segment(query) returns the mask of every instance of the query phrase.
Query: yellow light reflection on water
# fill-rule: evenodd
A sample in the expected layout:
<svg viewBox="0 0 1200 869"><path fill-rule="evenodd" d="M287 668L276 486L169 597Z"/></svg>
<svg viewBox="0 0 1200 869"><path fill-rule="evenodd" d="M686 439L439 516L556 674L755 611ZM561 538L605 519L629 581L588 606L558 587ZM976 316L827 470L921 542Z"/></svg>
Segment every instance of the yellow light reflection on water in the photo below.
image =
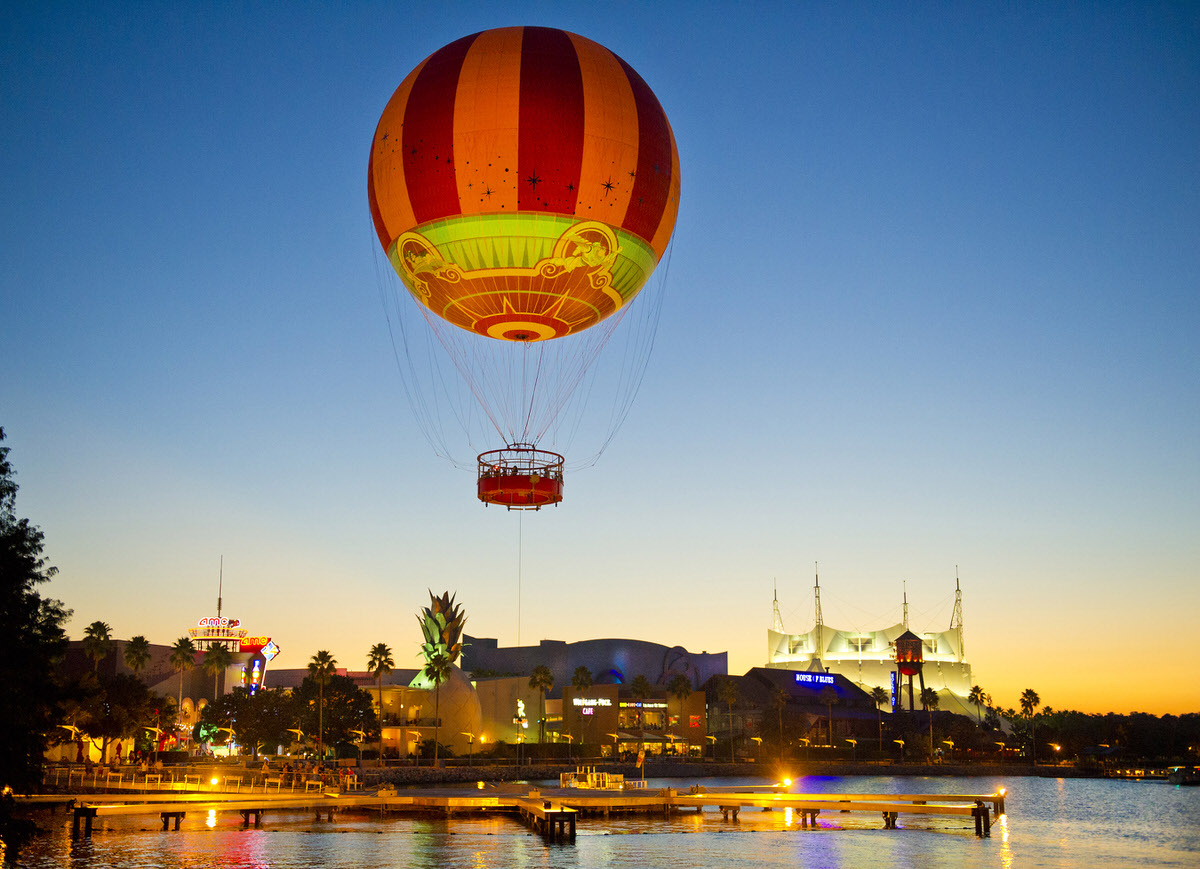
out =
<svg viewBox="0 0 1200 869"><path fill-rule="evenodd" d="M790 826L793 821L793 809L790 807L786 807L784 810L784 822L785 826Z"/></svg>
<svg viewBox="0 0 1200 869"><path fill-rule="evenodd" d="M996 817L993 826L993 834L997 826L999 827L1001 844L1000 863L1002 869L1013 869L1013 854L1010 842L1010 833L1007 813Z"/></svg>
<svg viewBox="0 0 1200 869"><path fill-rule="evenodd" d="M210 809L207 814L206 821L206 826L210 828L215 828L217 820L217 814L215 809Z"/></svg>

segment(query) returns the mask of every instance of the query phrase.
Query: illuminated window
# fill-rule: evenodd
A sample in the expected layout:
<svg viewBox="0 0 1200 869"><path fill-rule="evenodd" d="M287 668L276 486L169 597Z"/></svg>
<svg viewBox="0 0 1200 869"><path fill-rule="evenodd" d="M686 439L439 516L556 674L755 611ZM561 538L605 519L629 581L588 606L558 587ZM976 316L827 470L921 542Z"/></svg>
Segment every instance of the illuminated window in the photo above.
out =
<svg viewBox="0 0 1200 869"><path fill-rule="evenodd" d="M700 718L701 720L701 715L689 715L689 727L694 728L699 728L701 725Z"/></svg>

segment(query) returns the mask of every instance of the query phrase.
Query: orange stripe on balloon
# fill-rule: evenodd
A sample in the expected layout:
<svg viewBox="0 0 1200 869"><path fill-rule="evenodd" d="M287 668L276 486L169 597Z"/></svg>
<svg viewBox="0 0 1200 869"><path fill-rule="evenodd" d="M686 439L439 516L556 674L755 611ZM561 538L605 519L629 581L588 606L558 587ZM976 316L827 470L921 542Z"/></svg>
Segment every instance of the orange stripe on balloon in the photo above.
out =
<svg viewBox="0 0 1200 869"><path fill-rule="evenodd" d="M651 243L657 258L661 259L675 227L680 202L681 186L679 156L676 142L672 131L668 125L672 158L672 169L671 184L662 218L658 226Z"/></svg>
<svg viewBox="0 0 1200 869"><path fill-rule="evenodd" d="M416 225L404 175L403 160L403 120L412 86L424 65L423 60L402 82L389 100L382 114L374 136L369 164L368 192L377 231L385 251L400 234Z"/></svg>
<svg viewBox="0 0 1200 869"><path fill-rule="evenodd" d="M454 108L454 146L458 197L464 214L517 210L518 198L517 164L521 42L523 27L511 27L482 32L475 41L463 62Z"/></svg>
<svg viewBox="0 0 1200 869"><path fill-rule="evenodd" d="M583 37L569 33L576 48L583 80L584 104L584 149L579 181L579 192L575 213L579 218L600 220L614 226L620 226L627 211L634 182L628 173L636 170L638 142L637 111L631 87L620 61L607 49Z"/></svg>

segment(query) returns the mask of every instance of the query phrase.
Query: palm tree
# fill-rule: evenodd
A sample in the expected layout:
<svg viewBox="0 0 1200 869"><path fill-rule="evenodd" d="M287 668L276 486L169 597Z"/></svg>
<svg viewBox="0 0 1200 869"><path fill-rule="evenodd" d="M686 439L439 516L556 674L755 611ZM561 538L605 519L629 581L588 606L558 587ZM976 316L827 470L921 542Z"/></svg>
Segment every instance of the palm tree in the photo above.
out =
<svg viewBox="0 0 1200 869"><path fill-rule="evenodd" d="M209 646L205 653L202 665L206 672L214 677L214 702L219 698L219 678L233 663L232 654L226 646L220 643L215 643Z"/></svg>
<svg viewBox="0 0 1200 869"><path fill-rule="evenodd" d="M783 764L784 748L783 721L783 712L787 705L790 695L784 688L776 687L771 691L770 700L770 708L776 712L778 720L779 736L779 762Z"/></svg>
<svg viewBox="0 0 1200 869"><path fill-rule="evenodd" d="M441 652L436 652L428 657L422 671L423 675L435 685L435 725L434 754L435 768L438 762L440 715L440 685L447 680L452 670L452 661L448 654Z"/></svg>
<svg viewBox="0 0 1200 869"><path fill-rule="evenodd" d="M149 642L144 636L138 635L131 638L126 644L124 651L124 659L127 666L140 678L140 673L149 661L151 656Z"/></svg>
<svg viewBox="0 0 1200 869"><path fill-rule="evenodd" d="M977 720L979 725L981 725L981 711L985 703L986 694L980 686L975 685L970 688L968 696L968 702L977 707Z"/></svg>
<svg viewBox="0 0 1200 869"><path fill-rule="evenodd" d="M323 689L328 677L336 671L337 662L328 650L319 650L311 659L308 665L309 674L318 682L319 696L318 707L319 715L318 738L318 751L320 758L324 762L323 729Z"/></svg>
<svg viewBox="0 0 1200 869"><path fill-rule="evenodd" d="M734 736L732 716L732 710L738 699L738 688L737 683L731 678L727 677L720 683L719 690L720 698L727 705L731 758L731 763L736 761L734 750Z"/></svg>
<svg viewBox="0 0 1200 869"><path fill-rule="evenodd" d="M638 675L630 682L629 689L631 696L638 701L639 743L639 752L644 751L644 723L642 703L651 693L652 688L647 678L643 675Z"/></svg>
<svg viewBox="0 0 1200 869"><path fill-rule="evenodd" d="M93 673L98 673L98 663L107 656L112 645L111 628L107 623L97 620L85 627L83 645L85 653L93 662Z"/></svg>
<svg viewBox="0 0 1200 869"><path fill-rule="evenodd" d="M172 647L170 662L172 668L180 673L180 686L177 710L182 710L182 697L184 673L194 668L196 649L190 637L180 637Z"/></svg>
<svg viewBox="0 0 1200 869"><path fill-rule="evenodd" d="M683 720L683 703L689 697L692 692L692 687L690 679L686 675L680 674L676 674L669 680L667 688L669 695L675 697L679 704L678 726L682 729L684 727Z"/></svg>
<svg viewBox="0 0 1200 869"><path fill-rule="evenodd" d="M920 696L921 706L927 711L929 720L930 748L929 754L931 763L934 755L933 730L932 726L933 720L933 711L937 709L940 701L937 693L932 687L926 687L922 689Z"/></svg>
<svg viewBox="0 0 1200 869"><path fill-rule="evenodd" d="M382 694L382 678L393 670L395 663L390 647L383 642L373 645L369 651L368 660L368 670L377 678L379 698L378 704L379 708L380 729L379 746L379 765L383 766L383 738L382 725L383 717Z"/></svg>
<svg viewBox="0 0 1200 869"><path fill-rule="evenodd" d="M828 734L828 744L832 747L834 743L832 732L832 707L837 704L839 700L838 692L831 686L827 686L820 691L819 699L821 703L827 706L828 712L827 722Z"/></svg>
<svg viewBox="0 0 1200 869"><path fill-rule="evenodd" d="M593 677L591 671L585 666L582 665L575 668L571 681L572 688L579 694L585 692L591 688L593 684ZM586 719L584 723L585 731L582 739L586 741Z"/></svg>
<svg viewBox="0 0 1200 869"><path fill-rule="evenodd" d="M545 727L545 695L547 691L553 688L554 680L553 674L549 668L544 665L538 665L533 670L528 683L530 688L538 691L540 704L539 733L539 743L544 743Z"/></svg>
<svg viewBox="0 0 1200 869"><path fill-rule="evenodd" d="M874 702L877 708L878 727L879 739L879 752L882 756L882 706L890 701L890 694L886 689L880 686L875 686L870 693L871 698Z"/></svg>
<svg viewBox="0 0 1200 869"><path fill-rule="evenodd" d="M1034 717L1034 712L1041 703L1039 695L1032 689L1025 689L1020 698L1020 706L1030 725L1031 731L1030 741L1031 749L1031 762L1036 767L1036 725Z"/></svg>

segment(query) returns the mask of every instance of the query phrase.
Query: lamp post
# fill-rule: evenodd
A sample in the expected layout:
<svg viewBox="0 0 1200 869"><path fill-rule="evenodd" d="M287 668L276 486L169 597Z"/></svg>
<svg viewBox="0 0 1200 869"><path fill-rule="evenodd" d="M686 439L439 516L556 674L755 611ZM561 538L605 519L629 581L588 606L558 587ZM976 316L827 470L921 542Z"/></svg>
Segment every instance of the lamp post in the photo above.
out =
<svg viewBox="0 0 1200 869"><path fill-rule="evenodd" d="M571 748L573 745L573 735L568 733L564 734L560 733L559 736L560 739L567 739L569 747L568 750L568 761L571 762L572 758Z"/></svg>
<svg viewBox="0 0 1200 869"><path fill-rule="evenodd" d="M1004 741L997 741L993 744L997 745L1000 756L1001 767L1004 763L1004 751L1006 744Z"/></svg>
<svg viewBox="0 0 1200 869"><path fill-rule="evenodd" d="M157 762L158 743L162 733L162 729L158 727L144 726L144 731L154 736L154 747L153 754L155 762Z"/></svg>
<svg viewBox="0 0 1200 869"><path fill-rule="evenodd" d="M356 735L355 743L358 748L359 759L358 766L362 768L362 745L366 738L366 733L361 730L351 730L350 732Z"/></svg>
<svg viewBox="0 0 1200 869"><path fill-rule="evenodd" d="M804 744L804 760L807 764L809 758L808 757L808 750L811 743L810 739L801 737L798 741Z"/></svg>
<svg viewBox="0 0 1200 869"><path fill-rule="evenodd" d="M846 741L852 745L852 763L856 763L856 749L858 740L851 738L846 738L845 742Z"/></svg>
<svg viewBox="0 0 1200 869"><path fill-rule="evenodd" d="M947 739L942 741L942 743L949 746L950 752L949 756L952 763L953 761L953 752L955 744L952 739Z"/></svg>
<svg viewBox="0 0 1200 869"><path fill-rule="evenodd" d="M468 737L469 745L469 767L473 765L473 745L475 736L473 733L464 731L459 734Z"/></svg>
<svg viewBox="0 0 1200 869"><path fill-rule="evenodd" d="M755 762L758 762L758 758L757 756L761 748L761 744L763 740L761 737L751 737L751 740L756 743L756 749Z"/></svg>
<svg viewBox="0 0 1200 869"><path fill-rule="evenodd" d="M904 754L905 740L897 738L892 741L899 744L901 757L900 758L900 763L903 764L904 762Z"/></svg>
<svg viewBox="0 0 1200 869"><path fill-rule="evenodd" d="M712 735L706 735L706 739L710 742L712 747L710 757L715 758L715 749L716 737Z"/></svg>

